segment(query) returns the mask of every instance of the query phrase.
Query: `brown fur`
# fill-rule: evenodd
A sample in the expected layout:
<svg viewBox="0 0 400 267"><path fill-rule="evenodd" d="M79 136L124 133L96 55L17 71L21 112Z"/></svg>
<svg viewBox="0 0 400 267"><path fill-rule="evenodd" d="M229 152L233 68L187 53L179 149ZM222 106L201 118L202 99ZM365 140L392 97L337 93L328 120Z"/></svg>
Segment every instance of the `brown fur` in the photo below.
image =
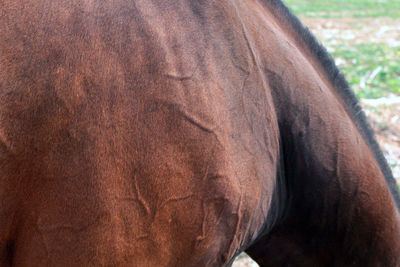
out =
<svg viewBox="0 0 400 267"><path fill-rule="evenodd" d="M261 266L315 266L319 265L400 266L400 229L399 216L378 162L348 111L345 103L318 59L270 1L102 1L30 1L2 1L0 8L0 260L1 266L99 266L217 266L229 263L236 254L245 249Z"/></svg>

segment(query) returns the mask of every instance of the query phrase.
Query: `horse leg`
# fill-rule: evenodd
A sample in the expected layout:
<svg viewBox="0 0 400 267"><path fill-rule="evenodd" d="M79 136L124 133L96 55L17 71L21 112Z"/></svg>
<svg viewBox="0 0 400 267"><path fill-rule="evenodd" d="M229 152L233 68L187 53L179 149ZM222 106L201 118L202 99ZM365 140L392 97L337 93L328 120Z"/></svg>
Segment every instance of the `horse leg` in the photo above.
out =
<svg viewBox="0 0 400 267"><path fill-rule="evenodd" d="M283 212L282 218L256 242L247 249L247 253L262 266L319 266L323 265L400 266L400 224L399 215L381 168L370 147L350 116L341 103L330 91L313 90L313 83L308 84L306 96L305 90L274 89L277 83L272 80L271 86L279 115L282 155L281 172L285 174L277 178L285 180L279 184L285 184L288 196L285 204L279 207Z"/></svg>

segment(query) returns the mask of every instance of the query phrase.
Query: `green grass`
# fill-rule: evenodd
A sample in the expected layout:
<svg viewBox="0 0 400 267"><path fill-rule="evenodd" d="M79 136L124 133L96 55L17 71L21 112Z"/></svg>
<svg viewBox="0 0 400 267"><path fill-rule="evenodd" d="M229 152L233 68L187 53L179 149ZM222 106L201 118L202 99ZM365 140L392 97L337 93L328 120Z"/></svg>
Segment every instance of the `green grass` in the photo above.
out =
<svg viewBox="0 0 400 267"><path fill-rule="evenodd" d="M308 17L323 18L359 17L385 17L400 18L400 0L283 0L297 15Z"/></svg>
<svg viewBox="0 0 400 267"><path fill-rule="evenodd" d="M352 40L346 40L340 33L327 40L322 39L322 42L329 48L339 67L344 73L348 81L359 98L375 98L384 96L390 93L400 95L400 47L389 47L384 39L379 43L369 42L368 39L355 42ZM397 19L396 21L400 21L400 0L283 0L294 12L301 17L316 18L331 18L334 26L336 18L352 18L357 17L372 18L383 17ZM349 25L349 30L356 32L368 27L368 18L360 22L354 19Z"/></svg>
<svg viewBox="0 0 400 267"><path fill-rule="evenodd" d="M339 68L343 71L348 81L359 98L375 98L384 96L391 93L400 95L400 47L389 47L384 44L361 44L349 46L349 45L342 44L340 45L331 47L332 55L339 64Z"/></svg>

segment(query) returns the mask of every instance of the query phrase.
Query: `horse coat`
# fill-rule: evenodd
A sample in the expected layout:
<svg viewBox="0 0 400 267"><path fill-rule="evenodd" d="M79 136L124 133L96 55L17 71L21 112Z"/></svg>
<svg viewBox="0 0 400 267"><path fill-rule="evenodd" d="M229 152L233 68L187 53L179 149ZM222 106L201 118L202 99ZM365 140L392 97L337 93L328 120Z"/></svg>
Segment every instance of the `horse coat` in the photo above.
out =
<svg viewBox="0 0 400 267"><path fill-rule="evenodd" d="M391 173L346 82L326 52L279 0L160 1L146 0L93 1L89 0L50 1L0 0L0 261L2 266L212 266L229 265L238 253L245 251L262 266L400 266L400 220L395 201L399 199Z"/></svg>

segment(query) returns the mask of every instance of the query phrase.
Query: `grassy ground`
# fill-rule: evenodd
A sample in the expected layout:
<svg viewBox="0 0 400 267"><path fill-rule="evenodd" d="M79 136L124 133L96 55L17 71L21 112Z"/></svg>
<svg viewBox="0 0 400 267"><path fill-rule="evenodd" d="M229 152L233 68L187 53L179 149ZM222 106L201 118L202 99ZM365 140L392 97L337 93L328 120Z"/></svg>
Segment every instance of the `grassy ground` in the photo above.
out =
<svg viewBox="0 0 400 267"><path fill-rule="evenodd" d="M359 98L376 98L393 94L400 95L400 0L283 0L287 5L315 32L317 36L329 50ZM321 27L322 21L331 21L330 29ZM345 24L345 27L335 29L336 24Z"/></svg>
<svg viewBox="0 0 400 267"><path fill-rule="evenodd" d="M375 98L384 96L389 93L400 94L400 47L390 47L385 44L364 43L366 44L358 44L350 47L346 44L342 44L334 46L331 53L341 69L345 74L348 81L359 98Z"/></svg>
<svg viewBox="0 0 400 267"><path fill-rule="evenodd" d="M400 18L400 1L396 0L286 0L285 2L296 14L309 17L324 18L358 17L385 17Z"/></svg>

